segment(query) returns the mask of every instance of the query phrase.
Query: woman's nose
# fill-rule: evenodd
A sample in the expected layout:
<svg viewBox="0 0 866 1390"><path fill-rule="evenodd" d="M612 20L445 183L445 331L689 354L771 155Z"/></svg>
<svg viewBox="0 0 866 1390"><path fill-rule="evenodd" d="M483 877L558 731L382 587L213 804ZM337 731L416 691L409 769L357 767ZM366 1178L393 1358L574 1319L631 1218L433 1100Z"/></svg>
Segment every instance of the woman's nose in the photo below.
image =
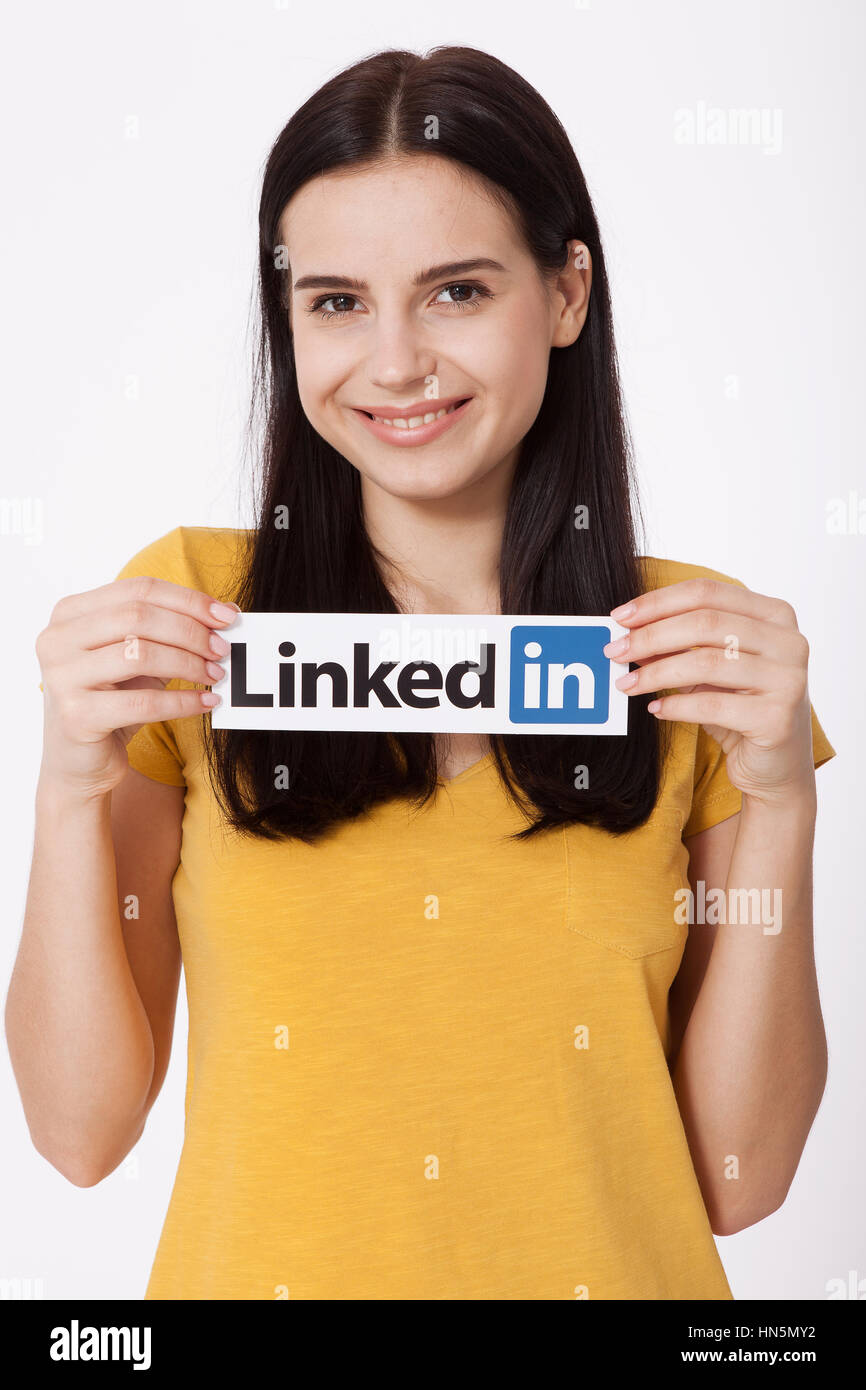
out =
<svg viewBox="0 0 866 1390"><path fill-rule="evenodd" d="M428 343L424 343L419 327L399 317L392 320L380 321L375 325L369 353L368 371L371 381L386 385L393 389L404 381L414 380L432 373L436 361Z"/></svg>

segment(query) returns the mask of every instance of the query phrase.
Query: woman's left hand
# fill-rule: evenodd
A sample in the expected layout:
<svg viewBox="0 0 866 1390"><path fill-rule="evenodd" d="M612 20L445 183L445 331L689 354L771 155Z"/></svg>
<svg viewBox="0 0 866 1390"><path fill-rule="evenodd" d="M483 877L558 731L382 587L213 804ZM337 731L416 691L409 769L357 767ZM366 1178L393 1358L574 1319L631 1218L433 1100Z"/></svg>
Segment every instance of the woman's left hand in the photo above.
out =
<svg viewBox="0 0 866 1390"><path fill-rule="evenodd" d="M811 733L811 710L807 679L809 644L799 630L795 612L789 603L725 582L700 577L655 589L634 599L631 613L622 605L610 613L630 635L603 648L606 656L640 667L615 682L631 696L672 689L680 692L664 695L647 706L657 717L701 724L725 752L728 778L744 794L766 802L782 802L792 790L814 785Z"/></svg>

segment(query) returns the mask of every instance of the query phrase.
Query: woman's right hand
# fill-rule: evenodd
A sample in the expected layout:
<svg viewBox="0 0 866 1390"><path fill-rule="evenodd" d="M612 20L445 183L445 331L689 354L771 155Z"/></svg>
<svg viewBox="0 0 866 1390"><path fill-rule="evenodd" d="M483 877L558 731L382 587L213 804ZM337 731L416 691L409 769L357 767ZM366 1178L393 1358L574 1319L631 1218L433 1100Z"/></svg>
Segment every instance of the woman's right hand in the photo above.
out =
<svg viewBox="0 0 866 1390"><path fill-rule="evenodd" d="M117 580L92 590L61 598L52 611L48 626L37 636L35 647L42 673L44 701L44 738L41 777L86 798L104 795L121 781L129 767L126 745L143 724L198 715L220 702L220 696L196 690L167 690L164 685L173 678L208 685L225 676L219 658L230 650L227 642L216 634L238 616L234 607L228 606L229 617L218 618L210 606L217 601L205 593L154 577L137 576Z"/></svg>

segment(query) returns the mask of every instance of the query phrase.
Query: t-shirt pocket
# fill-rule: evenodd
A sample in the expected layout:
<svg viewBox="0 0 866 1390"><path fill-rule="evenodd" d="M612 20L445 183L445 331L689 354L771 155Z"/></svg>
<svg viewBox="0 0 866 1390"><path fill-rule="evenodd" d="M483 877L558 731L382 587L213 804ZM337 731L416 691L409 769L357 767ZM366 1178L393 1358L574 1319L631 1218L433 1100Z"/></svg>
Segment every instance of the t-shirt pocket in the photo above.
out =
<svg viewBox="0 0 866 1390"><path fill-rule="evenodd" d="M682 890L688 890L688 853L681 839L681 818L673 806L657 805L646 824L619 836L586 824L563 827L566 881L566 929L627 957L636 958L684 945L688 931Z"/></svg>

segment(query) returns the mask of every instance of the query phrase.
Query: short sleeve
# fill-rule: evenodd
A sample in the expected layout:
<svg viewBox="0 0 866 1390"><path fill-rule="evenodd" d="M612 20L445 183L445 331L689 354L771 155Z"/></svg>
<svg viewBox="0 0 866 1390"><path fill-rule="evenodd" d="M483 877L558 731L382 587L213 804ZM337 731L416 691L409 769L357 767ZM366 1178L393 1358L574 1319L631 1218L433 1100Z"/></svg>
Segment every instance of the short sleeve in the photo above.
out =
<svg viewBox="0 0 866 1390"><path fill-rule="evenodd" d="M739 812L742 804L742 793L729 780L726 769L726 758L719 744L699 725L696 743L694 785L691 811L682 831L684 837L698 833ZM810 704L811 714L813 761L816 769L835 756L835 750L830 743L813 708Z"/></svg>
<svg viewBox="0 0 866 1390"><path fill-rule="evenodd" d="M184 769L184 758L178 744L173 721L164 721L143 725L127 744L127 752L130 766L147 777L162 783L183 787L187 784ZM181 583L185 582L179 568L180 527L140 550L120 570L115 579L146 575ZM182 688L189 683L171 679L167 686L168 690Z"/></svg>

